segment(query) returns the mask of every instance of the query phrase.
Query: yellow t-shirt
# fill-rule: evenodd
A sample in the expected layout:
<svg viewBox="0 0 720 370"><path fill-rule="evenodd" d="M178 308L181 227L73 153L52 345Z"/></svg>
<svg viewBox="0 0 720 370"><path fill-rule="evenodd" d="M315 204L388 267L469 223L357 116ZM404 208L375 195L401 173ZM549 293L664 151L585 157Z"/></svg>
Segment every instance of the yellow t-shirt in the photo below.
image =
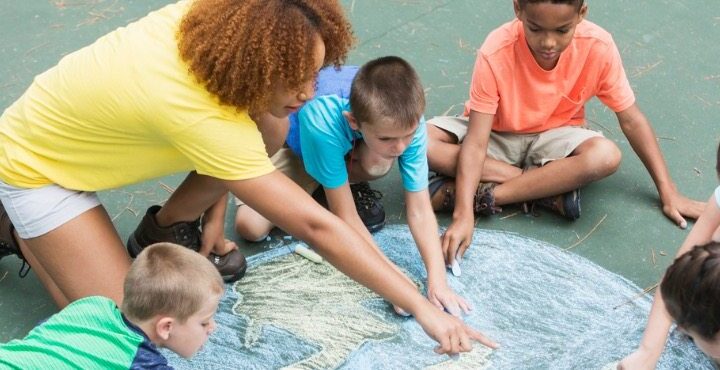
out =
<svg viewBox="0 0 720 370"><path fill-rule="evenodd" d="M226 180L236 180L258 177L274 170L265 150L261 135L247 112L223 105L196 80L179 56L176 35L181 19L188 9L190 1L182 1L163 8L125 27L120 28L102 37L91 45L64 57L58 65L38 76L24 94L4 112L0 119L0 180L17 187L34 188L54 183L72 190L94 191L118 187L165 175L195 169L198 173Z"/></svg>

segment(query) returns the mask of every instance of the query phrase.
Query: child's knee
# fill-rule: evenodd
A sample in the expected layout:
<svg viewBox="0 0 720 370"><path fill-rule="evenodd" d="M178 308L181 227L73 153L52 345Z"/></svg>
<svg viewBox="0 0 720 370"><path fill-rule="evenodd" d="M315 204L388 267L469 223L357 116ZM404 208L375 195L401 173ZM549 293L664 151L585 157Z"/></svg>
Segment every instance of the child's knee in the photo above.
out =
<svg viewBox="0 0 720 370"><path fill-rule="evenodd" d="M592 169L592 174L595 179L600 179L608 176L614 173L619 167L622 157L622 153L615 143L608 139L604 138L596 138L591 140L591 147L586 154L586 167Z"/></svg>
<svg viewBox="0 0 720 370"><path fill-rule="evenodd" d="M245 240L252 242L259 242L267 238L270 230L268 230L265 228L257 227L257 225L253 225L245 223L240 222L236 222L235 227L236 232L239 236Z"/></svg>
<svg viewBox="0 0 720 370"><path fill-rule="evenodd" d="M251 215L247 215L242 212L238 212L236 215L235 224L235 230L238 235L245 240L253 242L257 242L261 241L267 237L274 226L267 221L257 219Z"/></svg>
<svg viewBox="0 0 720 370"><path fill-rule="evenodd" d="M622 153L618 147L615 143L608 139L604 139L601 144L602 148L601 150L605 154L601 158L601 166L607 173L609 175L615 172L618 168L620 164L622 157Z"/></svg>

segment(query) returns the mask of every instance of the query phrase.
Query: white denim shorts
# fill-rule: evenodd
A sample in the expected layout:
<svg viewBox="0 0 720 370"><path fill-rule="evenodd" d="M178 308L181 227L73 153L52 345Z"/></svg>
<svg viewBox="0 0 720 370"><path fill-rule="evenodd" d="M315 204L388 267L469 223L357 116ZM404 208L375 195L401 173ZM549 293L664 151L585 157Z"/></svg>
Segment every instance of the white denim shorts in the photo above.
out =
<svg viewBox="0 0 720 370"><path fill-rule="evenodd" d="M55 184L36 188L21 188L10 185L0 180L0 199L20 238L27 239L41 236L59 227L83 213L101 204L95 192L83 192L66 189Z"/></svg>

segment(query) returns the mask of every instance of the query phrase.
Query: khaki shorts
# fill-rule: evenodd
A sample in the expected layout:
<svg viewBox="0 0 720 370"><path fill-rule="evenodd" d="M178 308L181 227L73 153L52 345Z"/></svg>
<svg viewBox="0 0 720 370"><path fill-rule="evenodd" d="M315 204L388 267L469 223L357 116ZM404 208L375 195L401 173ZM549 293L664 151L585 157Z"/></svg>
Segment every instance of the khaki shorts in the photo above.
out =
<svg viewBox="0 0 720 370"><path fill-rule="evenodd" d="M518 134L492 131L489 139L487 155L492 158L522 168L544 165L548 162L567 157L581 144L590 138L603 137L602 133L579 126L564 126L539 133L529 134ZM459 143L463 142L468 130L468 117L442 116L433 118L427 122L456 136Z"/></svg>
<svg viewBox="0 0 720 370"><path fill-rule="evenodd" d="M319 185L310 175L305 172L303 163L299 157L293 153L291 149L283 147L271 157L271 160L276 169L283 173L302 188L310 195ZM234 200L237 207L245 204L238 198L234 196Z"/></svg>

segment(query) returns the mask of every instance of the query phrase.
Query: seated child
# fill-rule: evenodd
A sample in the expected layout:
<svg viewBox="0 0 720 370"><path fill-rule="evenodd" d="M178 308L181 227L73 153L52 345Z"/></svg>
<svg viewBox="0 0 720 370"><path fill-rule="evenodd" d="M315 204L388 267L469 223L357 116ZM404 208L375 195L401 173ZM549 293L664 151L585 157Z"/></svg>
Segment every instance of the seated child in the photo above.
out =
<svg viewBox="0 0 720 370"><path fill-rule="evenodd" d="M687 252L694 246L705 245L711 242L720 242L720 185L708 201L707 205L678 251L673 276L670 281L674 283L671 288L666 288L665 285L671 270L669 269L654 299L644 334L638 349L620 362L620 369L654 369L664 349L672 320L676 320L681 328L695 330L695 333L690 333L700 345L695 334L699 334L703 343L717 339L717 321L720 317L717 306L708 306L706 314L701 317L696 318L697 322L682 323L688 318L684 318L690 308L685 300L696 294L700 297L707 294L706 299L714 299L713 303L719 302L718 279L713 280L720 272L717 246L703 247L706 252L700 252L700 249L693 250L694 256L685 258ZM691 289L676 286L691 280L698 271L689 271L689 267L678 267L688 265L696 267L698 263L707 270L696 279L700 285ZM699 333L695 327L700 323L707 323L715 321L715 329L708 331L706 326ZM720 144L717 151L716 166L717 175L720 179ZM700 347L717 361L720 356L720 352L715 351L711 353ZM673 303L667 302L667 292L673 292ZM701 303L689 303L696 306L693 310L697 313L698 307L702 308ZM679 292L688 293L687 297L678 297ZM705 262L698 262L697 258L702 258ZM700 284L704 278L708 282ZM715 285L708 289L710 283ZM695 288L700 289L699 294Z"/></svg>
<svg viewBox="0 0 720 370"><path fill-rule="evenodd" d="M201 348L215 328L214 316L224 289L222 278L212 263L198 253L179 245L168 243L157 243L143 250L131 266L124 283L124 301L119 309L111 299L99 296L92 296L75 301L32 330L24 339L11 341L0 345L0 368L25 369L79 368L92 369L135 369L140 368L167 369L171 368L156 347L165 347L188 359Z"/></svg>
<svg viewBox="0 0 720 370"><path fill-rule="evenodd" d="M715 242L702 246L697 246L677 259L667 270L661 284L661 290L666 309L677 325L678 329L690 336L697 346L716 363L720 364L720 244Z"/></svg>
<svg viewBox="0 0 720 370"><path fill-rule="evenodd" d="M313 178L306 173L300 159L301 154L300 143L300 129L298 123L298 112L290 114L286 123L287 127L287 135L278 137L283 145L276 145L277 138L264 135L267 149L274 167L298 184L327 208L327 204L323 190ZM385 212L381 203L382 193L371 188L366 181L350 184L354 203L361 220L371 233L381 230L385 223ZM350 97L350 88L352 81L358 70L358 66L344 66L339 69L330 66L320 70L316 80L315 97L330 95L336 95L342 97ZM266 238L274 225L258 214L238 198L233 197L237 207L236 220L236 231L240 236L249 241L260 241ZM284 132L278 132L271 135L284 134Z"/></svg>
<svg viewBox="0 0 720 370"><path fill-rule="evenodd" d="M428 153L430 169L444 176L431 179L430 188L434 210L453 211L453 222L444 236L453 252L459 248L461 257L470 242L474 228L474 214L489 215L498 213L503 205L526 202L552 209L569 220L580 217L580 186L610 176L619 167L621 152L614 142L585 127L584 103L595 96L615 112L622 131L646 167L656 185L665 215L682 227L687 227L684 217L697 218L705 205L682 196L673 184L650 124L637 105L617 48L610 34L585 18L588 9L583 0L513 0L516 19L490 33L478 52L470 88L470 97L462 117L436 117L428 122Z"/></svg>
<svg viewBox="0 0 720 370"><path fill-rule="evenodd" d="M427 190L428 180L426 127L422 114L425 107L424 92L418 76L412 67L403 59L391 56L372 60L361 67L351 81L345 73L320 75L319 85L332 84L322 78L339 78L347 84L335 93L315 97L301 108L290 123L297 125L299 135L289 135L289 149L282 152L274 158L275 163L283 161L292 165L279 167L309 192L316 186L315 181L322 185L329 210L346 222L372 245L378 248L358 214L358 203L354 202L351 184L374 180L386 176L397 159L405 191L406 213L410 229L428 271L428 298L437 306L459 317L461 310L466 312L470 309L465 300L453 292L446 282L445 261L438 233L438 225L431 206ZM273 225L245 205L237 209L236 228L245 239L254 240L267 234Z"/></svg>

